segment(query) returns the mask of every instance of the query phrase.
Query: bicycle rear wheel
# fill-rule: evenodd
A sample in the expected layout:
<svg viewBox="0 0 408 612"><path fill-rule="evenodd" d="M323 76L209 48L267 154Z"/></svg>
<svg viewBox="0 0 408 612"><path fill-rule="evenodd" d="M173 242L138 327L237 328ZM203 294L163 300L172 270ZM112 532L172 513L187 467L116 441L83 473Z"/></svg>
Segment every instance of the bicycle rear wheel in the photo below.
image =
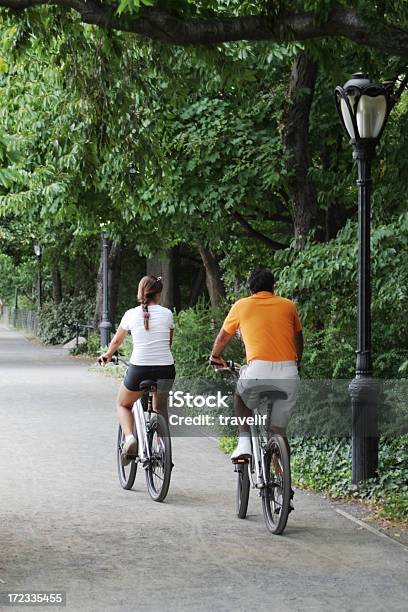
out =
<svg viewBox="0 0 408 612"><path fill-rule="evenodd" d="M154 501L160 502L164 500L168 492L170 482L172 466L172 458L170 432L167 422L162 415L156 414L152 416L148 433L148 445L151 457L146 468L146 482L149 494Z"/></svg>
<svg viewBox="0 0 408 612"><path fill-rule="evenodd" d="M136 475L137 469L137 464L135 460L132 460L126 467L122 463L122 450L125 439L121 426L119 425L118 431L117 442L117 465L118 471L119 481L123 489L127 490L131 489L134 483Z"/></svg>
<svg viewBox="0 0 408 612"><path fill-rule="evenodd" d="M242 519L246 518L248 505L250 488L249 469L249 465L248 461L244 462L246 463L238 464L237 469L237 476L238 474L237 483L236 506L236 510L238 518Z"/></svg>
<svg viewBox="0 0 408 612"><path fill-rule="evenodd" d="M286 526L290 508L291 482L290 465L288 448L286 440L281 435L273 435L268 442L267 449L265 456L266 483L265 487L262 491L262 504L264 517L267 528L270 532L277 535L282 533Z"/></svg>

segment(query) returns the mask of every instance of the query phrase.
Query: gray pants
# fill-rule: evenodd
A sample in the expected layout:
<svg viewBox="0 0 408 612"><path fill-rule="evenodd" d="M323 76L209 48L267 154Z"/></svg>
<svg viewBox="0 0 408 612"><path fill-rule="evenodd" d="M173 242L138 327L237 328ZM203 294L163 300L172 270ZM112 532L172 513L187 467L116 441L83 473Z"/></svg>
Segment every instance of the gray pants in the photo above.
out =
<svg viewBox="0 0 408 612"><path fill-rule="evenodd" d="M279 398L274 401L271 421L271 425L282 429L286 429L288 424L291 412L296 403L299 380L297 366L295 361L277 362L258 360L253 360L247 365L243 366L240 370L239 379L237 383L237 392L246 406L251 410L258 408L260 403L259 394L264 392L276 390L286 393L286 399Z"/></svg>

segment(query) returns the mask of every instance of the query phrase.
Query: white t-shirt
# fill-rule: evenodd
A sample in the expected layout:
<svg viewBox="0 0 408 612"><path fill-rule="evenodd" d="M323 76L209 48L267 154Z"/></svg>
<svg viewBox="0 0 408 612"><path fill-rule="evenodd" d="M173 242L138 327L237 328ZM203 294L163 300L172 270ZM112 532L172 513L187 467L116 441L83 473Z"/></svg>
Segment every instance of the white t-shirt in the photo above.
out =
<svg viewBox="0 0 408 612"><path fill-rule="evenodd" d="M120 324L123 329L131 331L133 343L133 351L130 359L130 363L136 365L172 365L174 361L170 348L170 330L174 329L173 314L169 309L157 304L150 304L148 310L150 315L149 322L149 329L145 330L142 306L136 307L125 312Z"/></svg>

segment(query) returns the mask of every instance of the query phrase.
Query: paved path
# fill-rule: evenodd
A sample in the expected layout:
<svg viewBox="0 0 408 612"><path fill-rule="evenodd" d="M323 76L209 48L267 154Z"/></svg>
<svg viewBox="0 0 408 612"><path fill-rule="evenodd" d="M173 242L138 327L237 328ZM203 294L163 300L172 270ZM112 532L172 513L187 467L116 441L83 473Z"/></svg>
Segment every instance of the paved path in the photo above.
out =
<svg viewBox="0 0 408 612"><path fill-rule="evenodd" d="M210 438L175 438L174 443L175 470L167 503L155 504L148 497L140 472L137 477L134 491L124 492L117 483L114 449L116 427L113 402L118 382L89 371L89 366L64 355L63 351L34 345L15 332L0 327L0 590L59 589L67 591L67 610L155 612L162 609L170 612L239 611L394 611L408 609L408 550L364 529L336 513L330 503L318 496L297 492L295 509L284 537L269 536L264 527L259 500L252 494L248 519L244 522L234 517L235 481L229 461Z"/></svg>

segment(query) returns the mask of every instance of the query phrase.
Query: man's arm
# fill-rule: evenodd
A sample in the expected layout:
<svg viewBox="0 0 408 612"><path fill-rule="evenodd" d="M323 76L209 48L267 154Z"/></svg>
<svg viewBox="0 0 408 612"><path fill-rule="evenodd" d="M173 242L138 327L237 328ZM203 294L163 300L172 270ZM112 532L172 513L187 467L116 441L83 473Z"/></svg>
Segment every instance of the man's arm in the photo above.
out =
<svg viewBox="0 0 408 612"><path fill-rule="evenodd" d="M295 333L295 344L297 356L297 364L299 368L301 366L300 365L303 353L304 345L303 331L299 331Z"/></svg>
<svg viewBox="0 0 408 612"><path fill-rule="evenodd" d="M218 364L223 367L226 365L224 359L221 358L221 355L225 348L232 339L233 335L229 334L222 328L218 334L213 346L211 354L210 361L214 361Z"/></svg>

